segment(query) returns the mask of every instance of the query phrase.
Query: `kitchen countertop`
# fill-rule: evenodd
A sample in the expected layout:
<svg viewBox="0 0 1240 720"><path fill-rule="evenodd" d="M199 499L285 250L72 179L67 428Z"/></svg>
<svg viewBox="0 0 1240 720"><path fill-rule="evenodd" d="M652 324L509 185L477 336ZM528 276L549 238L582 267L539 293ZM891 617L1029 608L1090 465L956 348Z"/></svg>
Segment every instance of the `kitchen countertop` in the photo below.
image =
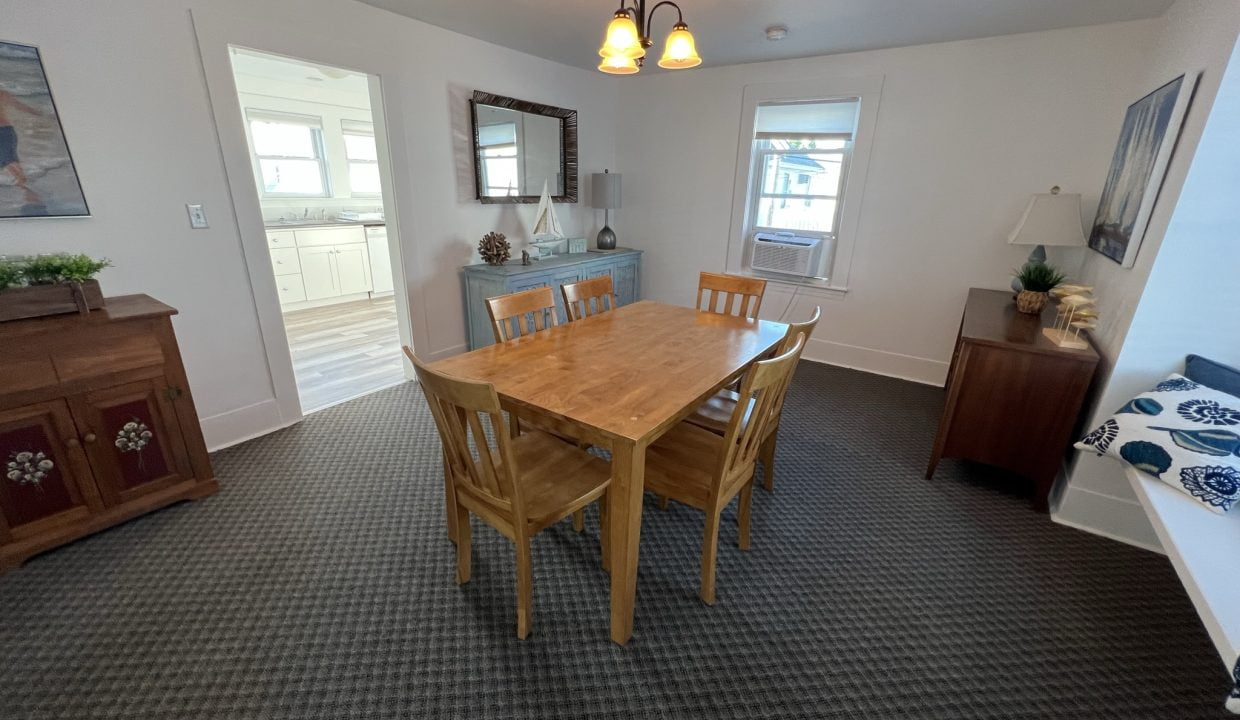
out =
<svg viewBox="0 0 1240 720"><path fill-rule="evenodd" d="M330 221L309 220L305 221L283 222L266 223L265 228L269 230L291 229L321 227L359 226L372 227L379 227L387 225L384 220L364 221Z"/></svg>

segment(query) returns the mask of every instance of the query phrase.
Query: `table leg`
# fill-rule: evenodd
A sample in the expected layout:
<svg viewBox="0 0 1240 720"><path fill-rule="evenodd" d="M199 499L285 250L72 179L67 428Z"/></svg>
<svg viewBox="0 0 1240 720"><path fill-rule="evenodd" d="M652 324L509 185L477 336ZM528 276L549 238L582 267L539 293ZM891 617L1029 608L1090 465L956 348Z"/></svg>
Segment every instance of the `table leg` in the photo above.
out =
<svg viewBox="0 0 1240 720"><path fill-rule="evenodd" d="M625 644L632 636L644 483L645 444L628 441L616 441L612 447L612 478L608 493L608 521L610 537L609 545L611 577L610 637L617 644Z"/></svg>

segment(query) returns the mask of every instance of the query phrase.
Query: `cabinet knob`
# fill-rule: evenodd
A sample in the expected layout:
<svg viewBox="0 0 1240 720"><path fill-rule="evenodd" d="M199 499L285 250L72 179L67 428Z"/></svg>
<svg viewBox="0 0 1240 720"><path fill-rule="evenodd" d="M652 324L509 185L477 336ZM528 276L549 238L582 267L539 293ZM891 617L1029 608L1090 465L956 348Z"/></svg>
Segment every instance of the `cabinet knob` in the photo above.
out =
<svg viewBox="0 0 1240 720"><path fill-rule="evenodd" d="M65 442L66 446L73 448L77 448L81 445L80 441L76 438L68 438Z"/></svg>
<svg viewBox="0 0 1240 720"><path fill-rule="evenodd" d="M84 435L83 440L88 443L94 443L97 439L96 434L92 433L88 433Z"/></svg>

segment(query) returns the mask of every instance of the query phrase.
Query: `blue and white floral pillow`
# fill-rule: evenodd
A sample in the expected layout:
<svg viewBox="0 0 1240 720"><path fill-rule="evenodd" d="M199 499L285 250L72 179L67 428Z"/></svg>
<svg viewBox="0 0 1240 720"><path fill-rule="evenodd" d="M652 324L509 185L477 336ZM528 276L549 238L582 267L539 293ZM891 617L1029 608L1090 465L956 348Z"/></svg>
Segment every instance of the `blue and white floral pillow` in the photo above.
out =
<svg viewBox="0 0 1240 720"><path fill-rule="evenodd" d="M1074 445L1077 449L1096 452L1120 459L1188 494L1217 513L1224 513L1240 500L1240 399L1206 387L1173 373L1152 390L1129 401L1110 418Z"/></svg>

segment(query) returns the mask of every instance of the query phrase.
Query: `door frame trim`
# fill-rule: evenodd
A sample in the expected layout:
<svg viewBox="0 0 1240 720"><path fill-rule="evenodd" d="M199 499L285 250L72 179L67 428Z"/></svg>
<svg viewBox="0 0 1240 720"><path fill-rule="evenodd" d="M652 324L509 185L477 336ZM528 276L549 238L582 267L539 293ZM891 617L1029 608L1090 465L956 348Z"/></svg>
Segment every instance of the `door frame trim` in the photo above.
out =
<svg viewBox="0 0 1240 720"><path fill-rule="evenodd" d="M232 200L233 219L241 244L279 421L263 431L249 435L264 434L304 419L268 247L264 223L230 57L230 48L239 47L352 70L368 74L390 257L392 266L400 342L415 347L428 347L429 333L425 312L410 312L415 305L424 309L419 287L411 282L413 253L403 251L401 239L409 228L402 226L399 198L413 197L412 181L406 164L399 173L394 158L410 158L402 132L389 133L387 129L405 127L398 102L385 96L385 88L399 88L402 64L374 47L346 42L339 36L325 37L254 16L243 21L198 9L189 10L229 192ZM412 368L405 366L405 377L412 378ZM257 404L268 399L254 398Z"/></svg>

